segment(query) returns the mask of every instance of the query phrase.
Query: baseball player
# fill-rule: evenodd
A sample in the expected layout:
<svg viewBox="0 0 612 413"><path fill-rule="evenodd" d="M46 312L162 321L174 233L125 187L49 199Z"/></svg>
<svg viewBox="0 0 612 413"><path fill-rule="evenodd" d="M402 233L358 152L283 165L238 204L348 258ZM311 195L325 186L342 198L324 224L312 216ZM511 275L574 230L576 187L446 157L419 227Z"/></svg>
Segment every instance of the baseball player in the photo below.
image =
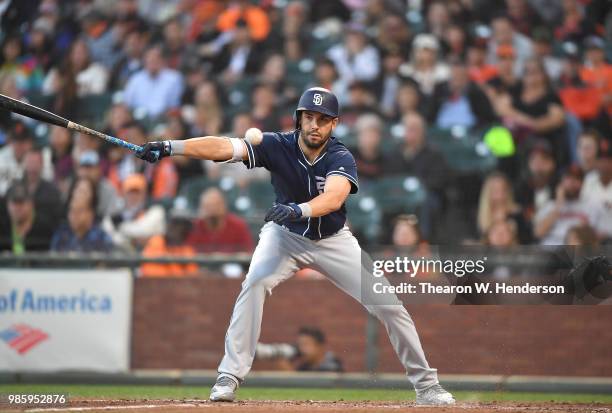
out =
<svg viewBox="0 0 612 413"><path fill-rule="evenodd" d="M260 334L265 296L279 283L289 278L298 270L305 267L316 269L327 276L331 282L361 303L384 324L392 344L416 391L418 404L437 405L454 404L454 397L439 385L436 369L429 367L412 319L397 298L391 304L374 304L375 300L366 296L372 289L361 284L369 283L372 277L363 277L362 252L356 239L345 225L346 211L344 204L349 194L358 192L356 164L351 152L331 133L338 123L339 107L336 96L327 89L316 87L305 91L300 98L295 114L296 129L291 132L247 133L247 139L208 136L183 140L167 140L147 143L139 157L153 163L165 156L178 155L216 161L243 162L247 168L263 167L271 171L271 182L276 192L276 201L267 213L250 266L235 305L225 340L225 354L218 368L219 375L210 395L211 401L234 401L237 389L251 368Z"/></svg>

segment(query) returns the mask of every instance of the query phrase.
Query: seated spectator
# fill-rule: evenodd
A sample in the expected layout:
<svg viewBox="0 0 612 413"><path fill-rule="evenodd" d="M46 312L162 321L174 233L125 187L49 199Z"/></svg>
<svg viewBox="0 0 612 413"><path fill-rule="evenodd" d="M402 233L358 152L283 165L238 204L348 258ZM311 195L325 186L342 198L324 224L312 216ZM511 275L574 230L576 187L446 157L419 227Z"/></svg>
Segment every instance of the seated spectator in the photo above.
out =
<svg viewBox="0 0 612 413"><path fill-rule="evenodd" d="M280 129L280 120L278 112L279 107L277 100L277 96L273 88L267 84L259 84L253 90L251 99L252 105L251 115L255 126L262 130L269 131L275 131Z"/></svg>
<svg viewBox="0 0 612 413"><path fill-rule="evenodd" d="M585 177L580 197L581 199L599 210L598 219L593 224L594 228L602 239L612 239L612 158L610 155L597 159L595 163L595 169L588 173Z"/></svg>
<svg viewBox="0 0 612 413"><path fill-rule="evenodd" d="M514 25L507 15L499 14L493 18L491 22L492 32L492 38L489 42L489 62L493 64L497 63L497 52L498 48L503 46L512 48L515 54L516 59L514 69L516 73L521 73L527 59L531 58L534 54L532 42L528 37L515 30Z"/></svg>
<svg viewBox="0 0 612 413"><path fill-rule="evenodd" d="M594 85L586 83L581 77L581 60L578 47L576 44L568 42L564 44L563 51L562 70L557 85L559 96L566 110L574 115L583 122L590 122L599 116L603 108L601 91Z"/></svg>
<svg viewBox="0 0 612 413"><path fill-rule="evenodd" d="M109 135L114 136L121 136L120 133L126 125L134 121L132 114L128 106L125 103L121 102L112 105L108 113L106 125L104 132Z"/></svg>
<svg viewBox="0 0 612 413"><path fill-rule="evenodd" d="M396 122L400 122L405 115L412 113L422 113L424 110L422 103L424 103L424 98L419 89L418 85L414 80L407 78L402 81L396 93L396 109L392 119Z"/></svg>
<svg viewBox="0 0 612 413"><path fill-rule="evenodd" d="M133 110L144 110L147 116L155 118L163 114L169 109L179 107L183 89L183 79L181 74L177 71L166 67L165 61L160 46L154 46L146 50L144 68L131 76L127 82L124 92L124 101Z"/></svg>
<svg viewBox="0 0 612 413"><path fill-rule="evenodd" d="M163 27L163 46L162 51L164 56L166 57L167 67L176 70L181 70L184 66L189 54L193 53L186 40L186 34L180 19L175 17L168 20Z"/></svg>
<svg viewBox="0 0 612 413"><path fill-rule="evenodd" d="M269 18L265 11L260 7L251 3L249 0L236 0L218 16L217 27L221 32L233 31L243 22L248 29L248 33L254 42L261 42L267 38L271 28Z"/></svg>
<svg viewBox="0 0 612 413"><path fill-rule="evenodd" d="M520 207L515 201L510 182L505 175L498 173L493 173L488 176L483 185L480 195L477 217L478 229L481 235L487 234L490 228L495 222L504 221L512 221L516 229L518 238L522 244L527 244L532 241L532 237L530 225L525 218Z"/></svg>
<svg viewBox="0 0 612 413"><path fill-rule="evenodd" d="M588 178L587 174L595 169L597 160L599 153L599 146L600 138L598 133L593 130L589 130L582 133L579 137L577 144L577 155L578 165L582 170L584 175Z"/></svg>
<svg viewBox="0 0 612 413"><path fill-rule="evenodd" d="M246 75L255 75L259 70L262 63L263 52L261 49L261 45L254 42L251 37L251 32L246 21L239 19L232 31L229 42L223 46L219 52L212 57L213 70L219 77L224 85L231 86L241 79Z"/></svg>
<svg viewBox="0 0 612 413"><path fill-rule="evenodd" d="M138 30L133 30L127 34L122 46L121 53L117 61L114 65L111 72L110 77L111 86L113 90L119 89L123 89L130 77L139 71L143 68L143 55L146 44L146 35Z"/></svg>
<svg viewBox="0 0 612 413"><path fill-rule="evenodd" d="M396 105L397 90L401 83L401 78L399 75L398 71L403 62L403 57L398 50L386 52L383 58L383 70L379 82L380 86L379 99L381 112L388 118L391 118L395 115Z"/></svg>
<svg viewBox="0 0 612 413"><path fill-rule="evenodd" d="M534 45L534 56L542 61L544 67L548 77L554 82L557 82L562 72L562 61L553 54L553 48L554 40L551 33L547 28L538 27L534 29L533 37Z"/></svg>
<svg viewBox="0 0 612 413"><path fill-rule="evenodd" d="M513 137L519 146L524 145L528 137L535 134L548 140L553 148L557 162L561 165L565 165L569 157L567 144L563 130L565 123L565 116L562 105L556 93L552 90L541 62L533 59L525 62L525 71L520 88L511 95L504 95L497 97L493 103L497 113L502 119L504 124L512 133Z"/></svg>
<svg viewBox="0 0 612 413"><path fill-rule="evenodd" d="M435 124L439 129L450 129L454 126L462 126L468 129L475 127L480 127L494 122L496 117L489 104L486 96L477 85L469 80L468 73L463 63L456 61L451 64L450 79L446 82L436 84L430 102L428 113L428 121Z"/></svg>
<svg viewBox="0 0 612 413"><path fill-rule="evenodd" d="M466 57L466 63L470 80L478 84L485 84L496 76L498 72L498 68L494 65L488 63L486 59L486 54L487 42L486 38L481 37L477 37L468 45Z"/></svg>
<svg viewBox="0 0 612 413"><path fill-rule="evenodd" d="M561 179L556 191L556 198L550 201L538 212L534 218L534 234L540 241L541 245L562 245L569 229L577 225L593 225L597 220L599 212L589 201L583 200L580 197L583 181L583 175L581 170L577 166L573 165L566 170Z"/></svg>
<svg viewBox="0 0 612 413"><path fill-rule="evenodd" d="M493 104L496 98L505 94L513 94L520 86L520 81L518 77L515 73L515 66L516 58L514 50L511 46L502 45L497 48L496 52L497 62L495 66L497 74L489 79L486 84L485 90L492 104Z"/></svg>
<svg viewBox="0 0 612 413"><path fill-rule="evenodd" d="M187 106L189 115L189 121L192 125L191 129L189 133L194 136L214 136L219 135L223 127L224 120L223 117L223 107L218 86L212 81L205 81L198 85L195 91L193 106Z"/></svg>
<svg viewBox="0 0 612 413"><path fill-rule="evenodd" d="M0 68L0 77L7 76L12 76L15 80L17 89L21 92L38 92L42 85L44 74L44 68L41 63L36 57L25 53L21 39L17 36L9 36L4 39L2 46L2 56Z"/></svg>
<svg viewBox="0 0 612 413"><path fill-rule="evenodd" d="M445 197L445 190L447 186L449 174L447 163L442 153L427 143L426 138L426 126L424 118L415 112L404 116L403 120L404 134L404 139L400 147L385 158L385 173L389 175L411 175L417 177L424 185L427 191L426 205L420 215L421 230L425 238L432 239L435 232L434 224L442 210Z"/></svg>
<svg viewBox="0 0 612 413"><path fill-rule="evenodd" d="M314 87L316 86L325 88L332 91L336 96L341 106L347 105L349 100L348 91L348 85L340 78L334 62L329 57L321 57L317 62L314 73L315 79L313 84L309 85L309 87Z"/></svg>
<svg viewBox="0 0 612 413"><path fill-rule="evenodd" d="M351 84L349 88L348 104L343 108L342 115L342 123L347 126L352 127L360 116L370 113L381 116L378 110L378 105L376 101L376 97L371 88L367 84L358 81Z"/></svg>
<svg viewBox="0 0 612 413"><path fill-rule="evenodd" d="M484 243L485 245L497 248L508 248L513 247L519 244L517 234L518 232L516 222L502 219L492 222L485 234L484 239Z"/></svg>
<svg viewBox="0 0 612 413"><path fill-rule="evenodd" d="M8 222L6 222L4 216L0 217L0 251L10 251L14 254L19 255L31 251L48 251L54 228L57 222L52 220L44 211L36 209L33 197L29 191L25 183L16 181L9 188L6 195L8 214Z"/></svg>
<svg viewBox="0 0 612 413"><path fill-rule="evenodd" d="M142 252L142 256L148 258L173 256L188 258L194 256L195 252L192 246L186 245L186 240L191 227L191 223L189 217L181 213L182 211L174 210L170 212L170 216L165 234L161 234L153 236L148 240ZM143 263L140 268L140 275L146 277L176 277L194 275L198 273L198 265L194 263Z"/></svg>
<svg viewBox="0 0 612 413"><path fill-rule="evenodd" d="M403 77L408 77L414 79L419 86L420 91L426 96L430 96L437 84L448 80L450 76L450 71L448 66L440 60L438 55L440 47L437 38L430 34L420 34L414 38L413 45L413 51L411 60L408 64L404 64L400 67L399 72Z"/></svg>
<svg viewBox="0 0 612 413"><path fill-rule="evenodd" d="M374 180L382 176L384 164L381 147L382 131L383 125L381 119L375 115L371 114L367 114L361 116L357 121L355 127L357 135L357 148L353 153L359 174L361 181Z"/></svg>
<svg viewBox="0 0 612 413"><path fill-rule="evenodd" d="M119 247L126 250L142 249L149 239L154 236L163 234L165 230L165 212L163 207L159 205L148 205L147 184L146 178L141 174L133 174L125 179L122 184L123 201L123 206L122 210L103 222L103 228L112 238L114 244Z"/></svg>
<svg viewBox="0 0 612 413"><path fill-rule="evenodd" d="M241 218L227 211L226 202L222 193L218 188L211 188L202 193L200 199L199 218L194 222L192 230L187 239L187 244L192 246L199 252L222 252L226 253L245 252L251 252L253 249L253 241L246 222Z"/></svg>
<svg viewBox="0 0 612 413"><path fill-rule="evenodd" d="M293 371L341 372L343 371L342 363L333 352L327 349L325 335L321 330L315 327L300 327L296 344L280 343L272 344L258 343L255 356L256 360L275 360L279 369Z"/></svg>
<svg viewBox="0 0 612 413"><path fill-rule="evenodd" d="M34 139L32 134L25 124L20 121L15 121L8 134L8 144L0 148L0 196L3 196L13 181L21 179L24 173L24 162L25 156L34 146ZM53 166L51 163L51 154L49 148L42 149L42 163L41 178L48 180L53 180Z"/></svg>
<svg viewBox="0 0 612 413"><path fill-rule="evenodd" d="M112 251L114 247L110 236L105 232L101 228L95 219L95 209L93 204L81 198L74 198L69 205L68 216L68 223L61 226L54 232L51 244L51 250L57 252L87 252L108 253Z"/></svg>
<svg viewBox="0 0 612 413"><path fill-rule="evenodd" d="M183 183L188 179L195 177L200 177L204 175L204 165L211 163L184 156L174 156L167 159L171 159L177 172L179 183ZM170 139L183 139L189 135L188 130L188 126L182 117L178 116L170 116L165 125L165 129L161 135Z"/></svg>
<svg viewBox="0 0 612 413"><path fill-rule="evenodd" d="M609 115L612 115L612 64L606 63L605 46L605 42L600 38L596 36L591 36L585 42L585 63L580 73L582 80L587 84L595 87L600 91L602 98L602 102Z"/></svg>
<svg viewBox="0 0 612 413"><path fill-rule="evenodd" d="M287 76L286 59L282 54L276 53L270 53L266 58L257 77L257 82L269 85L274 90L277 95L278 104L282 106L287 104L292 103L298 99L301 92L297 90L295 86L288 81Z"/></svg>
<svg viewBox="0 0 612 413"><path fill-rule="evenodd" d="M590 30L585 14L585 9L579 0L569 0L560 2L563 9L561 22L556 23L555 36L558 41L566 41L570 40L577 41L581 40Z"/></svg>
<svg viewBox="0 0 612 413"><path fill-rule="evenodd" d="M410 52L410 45L412 34L409 24L400 14L386 13L384 15L378 24L379 29L376 41L377 48L383 52L383 53L396 52L404 56L408 56Z"/></svg>
<svg viewBox="0 0 612 413"><path fill-rule="evenodd" d="M594 228L588 225L579 225L569 229L566 236L565 241L565 245L575 246L586 247L594 248L599 246L599 240L598 235Z"/></svg>
<svg viewBox="0 0 612 413"><path fill-rule="evenodd" d="M78 178L73 180L71 185L67 193L64 209L67 211L73 200L78 199L80 201L89 203L95 207L96 211L96 219L100 218L100 215L98 211L99 201L98 194L96 190L96 186L89 178Z"/></svg>
<svg viewBox="0 0 612 413"><path fill-rule="evenodd" d="M103 176L100 164L100 158L97 152L87 150L83 152L79 158L79 163L76 173L77 177L90 180L95 185L98 202L96 212L101 217L113 215L122 209L121 200L115 189L108 179Z"/></svg>
<svg viewBox="0 0 612 413"><path fill-rule="evenodd" d="M519 180L515 189L516 199L521 206L527 219L531 219L546 204L555 197L555 192L558 182L558 178L556 174L556 164L550 144L546 141L540 140L533 143L529 151L527 168L526 172Z"/></svg>
<svg viewBox="0 0 612 413"><path fill-rule="evenodd" d="M68 57L62 64L51 69L45 78L43 86L43 93L50 95L55 95L55 101L53 106L53 110L59 113L71 116L76 112L77 98L93 94L100 94L106 91L108 80L108 71L99 63L92 61L87 43L82 39L77 39L71 46Z"/></svg>
<svg viewBox="0 0 612 413"><path fill-rule="evenodd" d="M49 142L52 155L52 163L54 167L54 182L62 193L66 194L74 171L74 160L72 156L72 133L69 129L57 126L52 126L49 138Z"/></svg>
<svg viewBox="0 0 612 413"><path fill-rule="evenodd" d="M355 23L350 23L346 27L343 43L336 45L329 49L327 55L334 63L338 72L340 81L347 85L357 81L366 82L374 82L380 73L380 58L378 50L370 44L363 26Z"/></svg>
<svg viewBox="0 0 612 413"><path fill-rule="evenodd" d="M26 153L24 160L24 181L27 186L29 193L33 195L35 211L44 211L45 216L52 222L61 222L64 216L61 194L57 187L50 181L42 178L43 158L43 154L40 148L35 148Z"/></svg>

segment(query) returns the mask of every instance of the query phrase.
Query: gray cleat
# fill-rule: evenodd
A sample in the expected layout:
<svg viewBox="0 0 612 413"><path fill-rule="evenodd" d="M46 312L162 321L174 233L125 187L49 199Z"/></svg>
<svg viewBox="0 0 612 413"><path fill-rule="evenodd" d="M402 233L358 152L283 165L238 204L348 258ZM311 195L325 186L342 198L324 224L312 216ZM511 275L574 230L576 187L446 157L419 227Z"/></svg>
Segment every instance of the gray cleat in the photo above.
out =
<svg viewBox="0 0 612 413"><path fill-rule="evenodd" d="M218 377L214 386L212 387L209 399L216 402L230 402L234 401L236 396L236 392L239 386L239 380L235 377L229 374L221 373Z"/></svg>
<svg viewBox="0 0 612 413"><path fill-rule="evenodd" d="M455 404L455 400L452 395L452 394L447 391L439 384L435 384L423 390L417 391L416 402L417 405L450 405Z"/></svg>

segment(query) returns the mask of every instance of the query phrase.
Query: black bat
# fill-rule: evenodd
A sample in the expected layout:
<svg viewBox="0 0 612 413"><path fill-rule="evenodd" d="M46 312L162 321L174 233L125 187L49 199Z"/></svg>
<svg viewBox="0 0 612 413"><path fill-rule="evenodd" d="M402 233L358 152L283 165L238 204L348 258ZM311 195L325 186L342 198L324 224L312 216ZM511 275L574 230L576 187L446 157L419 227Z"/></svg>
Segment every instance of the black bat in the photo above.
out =
<svg viewBox="0 0 612 413"><path fill-rule="evenodd" d="M43 109L4 95L0 94L0 107L12 112L37 120L73 130L90 135L95 136L113 144L127 148L138 153L142 152L142 147L123 140L86 127L66 119L58 115Z"/></svg>

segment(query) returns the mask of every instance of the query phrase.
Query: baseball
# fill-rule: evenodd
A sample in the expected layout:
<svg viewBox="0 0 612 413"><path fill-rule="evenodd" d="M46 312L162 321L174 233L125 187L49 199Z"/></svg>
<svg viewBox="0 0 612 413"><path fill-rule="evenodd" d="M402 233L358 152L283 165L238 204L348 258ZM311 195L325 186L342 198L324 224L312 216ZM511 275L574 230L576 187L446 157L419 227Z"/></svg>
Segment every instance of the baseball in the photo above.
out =
<svg viewBox="0 0 612 413"><path fill-rule="evenodd" d="M263 134L261 130L257 128L250 128L246 131L245 135L245 139L250 143L253 145L259 145L261 142L263 138Z"/></svg>

